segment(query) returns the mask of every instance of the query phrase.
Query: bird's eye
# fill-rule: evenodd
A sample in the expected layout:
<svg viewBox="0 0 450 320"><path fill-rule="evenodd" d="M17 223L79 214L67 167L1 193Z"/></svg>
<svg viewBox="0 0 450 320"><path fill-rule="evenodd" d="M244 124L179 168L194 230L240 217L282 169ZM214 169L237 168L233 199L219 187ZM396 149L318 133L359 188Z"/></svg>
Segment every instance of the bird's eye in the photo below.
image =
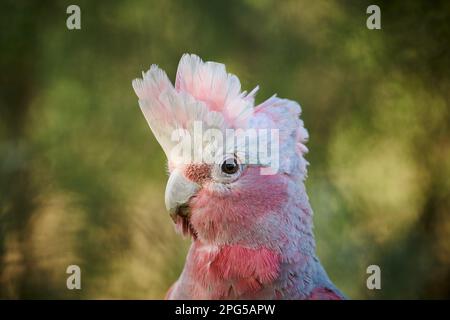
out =
<svg viewBox="0 0 450 320"><path fill-rule="evenodd" d="M236 173L239 169L239 165L236 159L234 158L228 158L222 163L221 168L221 169L223 173L231 175Z"/></svg>

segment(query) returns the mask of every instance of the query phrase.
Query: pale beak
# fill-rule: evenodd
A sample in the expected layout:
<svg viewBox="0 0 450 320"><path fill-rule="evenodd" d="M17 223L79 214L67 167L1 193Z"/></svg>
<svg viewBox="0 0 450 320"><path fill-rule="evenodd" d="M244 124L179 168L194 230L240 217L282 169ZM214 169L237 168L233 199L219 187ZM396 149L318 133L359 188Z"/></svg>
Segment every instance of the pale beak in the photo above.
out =
<svg viewBox="0 0 450 320"><path fill-rule="evenodd" d="M165 195L165 202L166 208L169 212L173 220L177 214L181 215L185 213L185 210L179 210L186 206L191 197L195 195L200 188L198 184L187 179L179 170L175 169L171 174L169 178L166 186Z"/></svg>

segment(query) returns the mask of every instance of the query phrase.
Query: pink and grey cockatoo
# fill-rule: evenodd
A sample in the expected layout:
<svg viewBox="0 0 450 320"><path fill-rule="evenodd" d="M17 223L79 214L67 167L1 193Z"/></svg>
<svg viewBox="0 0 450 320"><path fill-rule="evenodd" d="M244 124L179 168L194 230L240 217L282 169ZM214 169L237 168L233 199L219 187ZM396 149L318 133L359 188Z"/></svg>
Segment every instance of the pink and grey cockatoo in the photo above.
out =
<svg viewBox="0 0 450 320"><path fill-rule="evenodd" d="M165 204L178 230L193 239L183 271L166 295L167 299L345 299L329 279L316 254L313 231L312 212L304 184L307 163L303 156L307 151L305 145L308 135L300 118L301 108L296 102L274 96L254 108L254 97L259 87L249 93L241 92L240 80L234 75L227 73L224 64L212 62L203 62L198 56L186 54L180 59L174 87L163 70L154 65L139 79L133 80L133 87L139 99L139 105L151 129L167 156L169 177L165 193ZM229 148L220 143L219 139L207 139L198 136L195 126L201 123L203 133L210 128L226 135L227 130L273 130L278 133L269 143L279 145L276 166L267 162L251 162L245 159L249 144L258 142L250 138ZM180 147L180 137L190 136L188 142L198 139L199 143L187 147L192 151L189 158L174 150ZM213 156L214 161L203 161L200 153L213 148L220 157ZM185 140L181 145L186 146Z"/></svg>

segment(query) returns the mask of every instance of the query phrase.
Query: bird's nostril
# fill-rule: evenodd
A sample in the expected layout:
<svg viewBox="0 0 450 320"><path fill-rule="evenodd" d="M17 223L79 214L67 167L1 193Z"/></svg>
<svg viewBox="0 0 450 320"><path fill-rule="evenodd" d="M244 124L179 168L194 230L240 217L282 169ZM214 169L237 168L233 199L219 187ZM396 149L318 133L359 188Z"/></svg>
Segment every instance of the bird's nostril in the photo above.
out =
<svg viewBox="0 0 450 320"><path fill-rule="evenodd" d="M202 183L206 180L210 179L211 173L211 169L209 165L207 164L189 164L185 169L184 174L188 179L197 183Z"/></svg>

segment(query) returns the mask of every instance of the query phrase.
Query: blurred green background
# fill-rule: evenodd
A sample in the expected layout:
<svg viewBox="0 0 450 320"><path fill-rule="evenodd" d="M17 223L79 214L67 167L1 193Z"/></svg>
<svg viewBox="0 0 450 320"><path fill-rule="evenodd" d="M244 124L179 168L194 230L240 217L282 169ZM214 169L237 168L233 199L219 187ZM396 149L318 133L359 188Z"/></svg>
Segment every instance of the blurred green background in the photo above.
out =
<svg viewBox="0 0 450 320"><path fill-rule="evenodd" d="M178 61L184 52L196 53L204 59L222 62L241 79L244 90L260 84L259 103L274 93L298 101L303 107L303 118L310 133L308 190L315 213L315 230L319 255L332 280L351 298L450 298L450 150L449 77L450 1L283 1L261 0L233 1L22 1L5 0L0 11L1 52L0 62L0 298L162 298L182 269L189 241L176 234L162 202L166 179L164 154L151 133L138 106L130 81L153 63L159 64L173 81ZM69 291L66 287L66 267L76 263L82 268L82 290ZM382 273L382 290L369 291L366 287L366 267L371 264L380 265ZM81 7L81 30L70 31L66 27L66 7L75 3ZM380 5L382 30L368 30L366 9L369 4Z"/></svg>

